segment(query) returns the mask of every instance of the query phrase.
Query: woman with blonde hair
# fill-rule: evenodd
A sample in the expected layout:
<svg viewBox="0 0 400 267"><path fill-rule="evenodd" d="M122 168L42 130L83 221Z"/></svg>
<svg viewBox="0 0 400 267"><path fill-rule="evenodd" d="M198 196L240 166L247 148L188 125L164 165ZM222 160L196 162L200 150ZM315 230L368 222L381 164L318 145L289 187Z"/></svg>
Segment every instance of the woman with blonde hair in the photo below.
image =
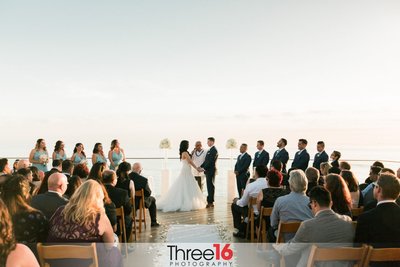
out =
<svg viewBox="0 0 400 267"><path fill-rule="evenodd" d="M31 150L29 157L29 161L33 164L31 165L36 167L40 170L44 172L48 172L47 164L49 160L48 152L47 151L46 147L46 143L44 139L38 139L36 143L35 148Z"/></svg>
<svg viewBox="0 0 400 267"><path fill-rule="evenodd" d="M124 151L120 146L119 140L115 139L113 141L112 139L110 150L108 153L108 157L110 162L110 169L115 171L120 163L125 161L126 159Z"/></svg>
<svg viewBox="0 0 400 267"><path fill-rule="evenodd" d="M97 181L89 180L82 184L72 196L67 205L59 208L50 220L50 228L48 238L48 242L63 243L80 242L87 243L96 242L96 247L100 266L122 266L122 257L118 249L113 246L114 238L113 229L109 220L106 215L103 201L104 195L101 185Z"/></svg>
<svg viewBox="0 0 400 267"><path fill-rule="evenodd" d="M22 267L26 266L39 267L39 265L34 255L30 249L24 245L17 243L14 236L13 229L12 221L6 206L0 198L0 230L0 266L18 266Z"/></svg>

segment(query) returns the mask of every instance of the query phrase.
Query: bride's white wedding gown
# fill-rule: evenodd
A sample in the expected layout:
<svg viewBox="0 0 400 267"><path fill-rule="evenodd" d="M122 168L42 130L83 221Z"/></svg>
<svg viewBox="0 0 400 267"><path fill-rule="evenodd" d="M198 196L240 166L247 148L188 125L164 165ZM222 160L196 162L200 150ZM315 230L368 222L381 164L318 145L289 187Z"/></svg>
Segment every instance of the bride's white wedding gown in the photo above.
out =
<svg viewBox="0 0 400 267"><path fill-rule="evenodd" d="M182 168L180 173L178 177L171 186L166 194L161 197L157 204L157 208L164 212L177 211L189 211L194 210L201 209L205 208L206 204L205 198L196 181L192 173L191 166L187 160L182 160Z"/></svg>

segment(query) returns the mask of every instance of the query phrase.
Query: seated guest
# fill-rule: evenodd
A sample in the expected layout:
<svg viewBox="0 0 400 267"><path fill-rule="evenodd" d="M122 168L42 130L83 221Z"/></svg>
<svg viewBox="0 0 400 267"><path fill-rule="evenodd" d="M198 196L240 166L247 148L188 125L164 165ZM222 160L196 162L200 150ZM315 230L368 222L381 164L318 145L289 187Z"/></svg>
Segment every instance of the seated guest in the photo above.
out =
<svg viewBox="0 0 400 267"><path fill-rule="evenodd" d="M326 178L325 188L331 193L332 201L332 210L339 214L346 215L350 217L352 216L351 212L352 204L351 195L349 190L344 180L340 175L336 174L329 174Z"/></svg>
<svg viewBox="0 0 400 267"><path fill-rule="evenodd" d="M332 203L330 193L324 188L320 186L316 186L310 192L310 205L314 218L303 221L300 226L293 239L289 243L275 244L273 246L277 252L291 262L297 264L297 266L306 266L310 251L311 243L324 243L325 247L330 245L327 243L332 243L332 246L342 245L351 245L353 240L354 234L351 218L347 216L337 214L331 209ZM279 257L275 258L279 261Z"/></svg>
<svg viewBox="0 0 400 267"><path fill-rule="evenodd" d="M30 164L29 160L25 159L20 159L22 160L19 160L16 167L16 171L15 172L19 170L20 169L24 168L28 168L31 164Z"/></svg>
<svg viewBox="0 0 400 267"><path fill-rule="evenodd" d="M31 166L27 168L31 171L32 175L32 182L35 186L36 188L40 187L41 182L41 180L42 182L41 175L38 168L34 166ZM44 174L42 171L40 172ZM42 179L44 176L43 174L43 176Z"/></svg>
<svg viewBox="0 0 400 267"><path fill-rule="evenodd" d="M129 178L129 174L131 170L131 164L125 161L119 164L116 172L118 179L116 186L118 188L125 189L128 193L129 198L135 194L135 185L133 181Z"/></svg>
<svg viewBox="0 0 400 267"><path fill-rule="evenodd" d="M125 231L128 237L131 232L132 228L132 217L130 214L132 210L132 206L126 190L114 187L117 183L117 177L115 171L111 170L107 170L103 172L102 180L104 185L111 200L117 208L124 207L125 221L126 228ZM120 229L118 229L117 234L119 234ZM127 242L127 240L123 240L123 242Z"/></svg>
<svg viewBox="0 0 400 267"><path fill-rule="evenodd" d="M71 177L74 169L74 165L72 161L70 160L64 160L62 163L62 173L67 176L68 180Z"/></svg>
<svg viewBox="0 0 400 267"><path fill-rule="evenodd" d="M20 160L21 159L16 159L13 164L12 173L16 173L18 164ZM29 167L29 166L30 165L26 166Z"/></svg>
<svg viewBox="0 0 400 267"><path fill-rule="evenodd" d="M324 180L324 178L328 175L329 171L332 167L332 165L328 162L323 162L322 164L321 162L320 169L320 178Z"/></svg>
<svg viewBox="0 0 400 267"><path fill-rule="evenodd" d="M248 205L250 197L257 197L259 193L260 193L262 189L267 188L268 184L266 178L266 167L261 165L257 165L255 171L255 181L247 185L245 189L241 198L240 199L236 198L233 201L231 208L233 218L234 226L239 232L234 233L234 236L239 237L245 237L244 229L245 230L244 224L242 224L242 215L244 219L248 212ZM257 216L259 212L256 205L254 208L254 214Z"/></svg>
<svg viewBox="0 0 400 267"><path fill-rule="evenodd" d="M9 166L8 159L6 158L1 158L0 161L0 176L8 174L11 174L11 170Z"/></svg>
<svg viewBox="0 0 400 267"><path fill-rule="evenodd" d="M290 191L280 186L283 178L283 176L281 172L274 170L276 169L271 169L271 170L267 172L266 179L268 184L267 188L262 189L260 193L258 194L257 199L257 209L260 211L262 207L272 208L277 198L286 195L290 193ZM263 218L266 220L266 225L269 226L270 224L270 220L269 215L267 218Z"/></svg>
<svg viewBox="0 0 400 267"><path fill-rule="evenodd" d="M70 199L71 198L73 194L82 183L82 181L79 176L75 175L72 175L68 181L67 189L65 193L64 192L64 197L68 199Z"/></svg>
<svg viewBox="0 0 400 267"><path fill-rule="evenodd" d="M52 173L48 179L48 192L34 196L31 201L31 206L36 209L42 211L47 218L51 218L54 213L58 208L58 207L66 205L69 202L63 196L67 188L68 183L67 178L64 174L56 172Z"/></svg>
<svg viewBox="0 0 400 267"><path fill-rule="evenodd" d="M274 232L278 227L280 221L284 222L295 221L303 221L312 218L312 213L308 206L309 200L305 193L307 189L307 178L302 170L294 170L290 172L289 184L291 191L288 195L282 196L276 199L272 212L270 219L271 219L271 226L268 240L273 243L276 239L276 236ZM289 239L294 236L292 235L285 236L285 240Z"/></svg>
<svg viewBox="0 0 400 267"><path fill-rule="evenodd" d="M134 186L135 190L139 190L143 189L145 197L144 196L145 207L149 209L149 211L151 219L151 226L153 227L157 227L160 225L157 221L157 213L156 200L155 198L151 196L151 190L149 186L148 179L140 175L142 170L141 164L139 163L134 163L132 167L132 171L129 175L129 178L134 182ZM139 197L135 197L135 204L136 210L139 206L140 197L139 199Z"/></svg>
<svg viewBox="0 0 400 267"><path fill-rule="evenodd" d="M52 168L55 169L56 169L61 172L62 170L62 160L60 159L56 159L52 161Z"/></svg>
<svg viewBox="0 0 400 267"><path fill-rule="evenodd" d="M104 195L103 191L99 183L92 180L88 180L82 184L71 198L67 205L59 208L50 220L50 228L48 238L48 242L57 243L75 243L79 242L86 243L96 242L97 254L100 266L122 266L122 256L117 248L113 247L114 239L113 229L109 220L106 215L103 203Z"/></svg>
<svg viewBox="0 0 400 267"><path fill-rule="evenodd" d="M351 170L351 165L346 161L341 161L339 164L339 168L341 171L344 170Z"/></svg>
<svg viewBox="0 0 400 267"><path fill-rule="evenodd" d="M86 164L78 164L74 166L73 173L71 174L79 176L81 178L82 182L86 181L86 178L87 180L89 174L89 170Z"/></svg>
<svg viewBox="0 0 400 267"><path fill-rule="evenodd" d="M318 186L319 178L320 178L320 174L318 169L314 167L308 167L305 172L306 177L307 177L308 182L306 194L307 196L309 192L313 187Z"/></svg>
<svg viewBox="0 0 400 267"><path fill-rule="evenodd" d="M380 161L376 161L371 165L370 170L369 177L366 178L364 184L368 185L373 182L374 182L372 177L371 179L371 175L379 175L381 169L385 167L384 166ZM377 176L375 180L376 182L377 178ZM365 187L361 189L362 191ZM375 168L376 167L378 168Z"/></svg>
<svg viewBox="0 0 400 267"><path fill-rule="evenodd" d="M88 179L92 179L100 182L102 178L102 174L104 170L108 169L106 163L107 162L98 162L94 164L90 170L89 174Z"/></svg>
<svg viewBox="0 0 400 267"><path fill-rule="evenodd" d="M28 168L22 168L17 171L18 176L19 175L20 175L24 176L29 182L30 188L30 195L32 196L37 189L36 188L35 184L33 182L33 178L32 171Z"/></svg>
<svg viewBox="0 0 400 267"><path fill-rule="evenodd" d="M342 170L340 175L341 175L349 189L352 201L352 208L355 208L363 206L363 197L358 185L357 179L354 175L352 171L346 170Z"/></svg>
<svg viewBox="0 0 400 267"><path fill-rule="evenodd" d="M331 164L333 168L335 168L339 169L339 160L341 156L341 153L338 151L333 151L330 157L332 161Z"/></svg>
<svg viewBox="0 0 400 267"><path fill-rule="evenodd" d="M355 239L355 242L369 244L376 248L389 247L400 247L400 208L394 201L399 197L400 189L400 184L399 180L394 174L384 173L379 177L373 190L378 203L376 208L370 210L362 213L358 218L357 223Z"/></svg>
<svg viewBox="0 0 400 267"><path fill-rule="evenodd" d="M370 177L365 180L371 182L368 184L364 184L360 185L360 188L362 191L363 196L364 200L364 205L368 205L368 203L374 200L373 190L374 188L374 181L375 183L378 179L379 175L381 172L382 168L378 166L371 166L370 169Z"/></svg>
<svg viewBox="0 0 400 267"><path fill-rule="evenodd" d="M51 169L50 171L46 172L44 177L39 188L36 193L37 194L45 194L48 190L48 180L50 176L54 173L61 173L56 169Z"/></svg>
<svg viewBox="0 0 400 267"><path fill-rule="evenodd" d="M4 266L35 267L40 267L34 255L30 249L26 246L22 244L17 243L14 236L13 229L12 221L6 206L0 198L0 230L0 266Z"/></svg>
<svg viewBox="0 0 400 267"><path fill-rule="evenodd" d="M5 183L2 194L2 198L8 209L11 216L14 229L15 238L17 242L25 244L35 253L36 251L36 243L45 241L47 236L48 228L48 221L42 212L31 207L28 203L30 196L29 192L30 188L29 181L21 175L14 175Z"/></svg>

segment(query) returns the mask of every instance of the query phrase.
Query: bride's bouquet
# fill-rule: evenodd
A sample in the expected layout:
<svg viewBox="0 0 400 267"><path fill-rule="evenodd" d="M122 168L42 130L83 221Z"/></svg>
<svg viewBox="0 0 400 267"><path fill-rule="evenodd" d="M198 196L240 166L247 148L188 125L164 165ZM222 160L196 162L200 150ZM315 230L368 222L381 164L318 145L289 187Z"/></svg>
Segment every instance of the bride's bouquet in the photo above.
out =
<svg viewBox="0 0 400 267"><path fill-rule="evenodd" d="M235 139L231 138L232 139L228 139L226 143L226 148L229 149L236 149L237 147L237 143Z"/></svg>
<svg viewBox="0 0 400 267"><path fill-rule="evenodd" d="M162 149L171 149L171 144L169 139L167 138L163 139L160 142L159 148Z"/></svg>

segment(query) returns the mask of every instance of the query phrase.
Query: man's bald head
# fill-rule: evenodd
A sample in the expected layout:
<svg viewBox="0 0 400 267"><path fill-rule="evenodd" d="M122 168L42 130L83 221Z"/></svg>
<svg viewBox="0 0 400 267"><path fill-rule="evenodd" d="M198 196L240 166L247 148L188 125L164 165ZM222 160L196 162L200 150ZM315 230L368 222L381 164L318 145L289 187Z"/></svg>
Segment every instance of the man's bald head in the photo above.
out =
<svg viewBox="0 0 400 267"><path fill-rule="evenodd" d="M30 165L30 164L29 160L25 159L22 159L18 161L16 169L19 170L24 168L28 168Z"/></svg>
<svg viewBox="0 0 400 267"><path fill-rule="evenodd" d="M142 167L140 163L139 162L135 162L137 163L134 163L132 167L132 171L139 174L141 173Z"/></svg>
<svg viewBox="0 0 400 267"><path fill-rule="evenodd" d="M58 192L62 195L64 194L67 188L68 182L67 178L64 174L57 172L52 174L51 174L48 179L48 189L52 191L56 191Z"/></svg>

